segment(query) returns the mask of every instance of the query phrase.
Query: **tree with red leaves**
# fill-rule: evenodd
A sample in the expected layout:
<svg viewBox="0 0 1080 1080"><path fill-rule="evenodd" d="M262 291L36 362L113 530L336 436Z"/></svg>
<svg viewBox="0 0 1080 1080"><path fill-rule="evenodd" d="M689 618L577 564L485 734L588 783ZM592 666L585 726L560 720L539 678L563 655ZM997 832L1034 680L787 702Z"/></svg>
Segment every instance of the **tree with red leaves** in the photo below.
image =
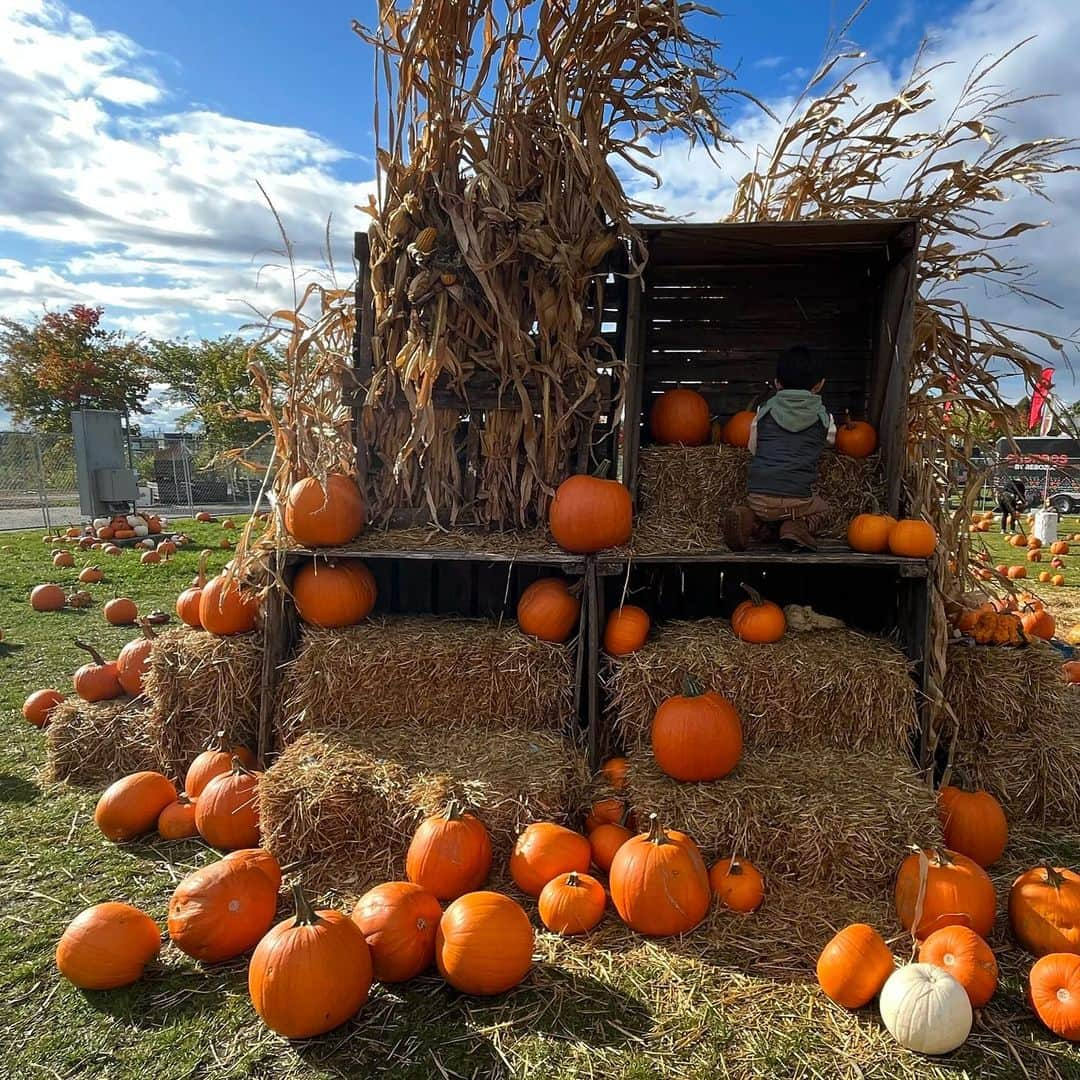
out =
<svg viewBox="0 0 1080 1080"><path fill-rule="evenodd" d="M9 319L0 319L0 400L10 411L15 421L42 431L62 433L71 431L71 410L82 409L116 410L128 417L141 411L150 386L142 341L100 326L103 309L77 305L64 312L47 312L35 323L25 324Z"/></svg>

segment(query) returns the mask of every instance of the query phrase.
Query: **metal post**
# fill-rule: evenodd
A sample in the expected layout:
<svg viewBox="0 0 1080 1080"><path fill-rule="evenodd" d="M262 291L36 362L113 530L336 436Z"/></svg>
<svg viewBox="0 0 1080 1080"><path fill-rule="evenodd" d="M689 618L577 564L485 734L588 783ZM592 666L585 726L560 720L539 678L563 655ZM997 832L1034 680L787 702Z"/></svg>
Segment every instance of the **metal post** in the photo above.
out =
<svg viewBox="0 0 1080 1080"><path fill-rule="evenodd" d="M187 489L189 514L193 517L195 512L193 501L193 487L191 475L191 463L189 451L185 443L181 443L181 448L185 469L185 477Z"/></svg>

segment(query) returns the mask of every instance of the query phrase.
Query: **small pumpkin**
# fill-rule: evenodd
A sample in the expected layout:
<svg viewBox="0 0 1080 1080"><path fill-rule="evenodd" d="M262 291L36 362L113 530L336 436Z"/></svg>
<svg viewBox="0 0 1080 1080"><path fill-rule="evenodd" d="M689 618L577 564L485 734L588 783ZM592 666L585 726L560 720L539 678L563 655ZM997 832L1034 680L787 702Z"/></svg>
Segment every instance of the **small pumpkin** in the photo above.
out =
<svg viewBox="0 0 1080 1080"><path fill-rule="evenodd" d="M523 892L534 897L539 896L544 886L557 875L575 870L587 874L591 861L591 848L586 837L563 826L550 822L538 822L528 826L518 837L510 857L509 868L514 882Z"/></svg>
<svg viewBox="0 0 1080 1080"><path fill-rule="evenodd" d="M764 879L755 866L747 860L733 857L718 861L709 870L709 880L712 891L723 906L738 912L747 913L755 911L764 900Z"/></svg>
<svg viewBox="0 0 1080 1080"><path fill-rule="evenodd" d="M919 1053L934 1055L948 1053L961 1046L970 1033L973 1019L972 1008L967 994L956 978L933 964L915 963L896 969L886 982L879 996L879 1010L886 1028L902 1046Z"/></svg>
<svg viewBox="0 0 1080 1080"><path fill-rule="evenodd" d="M960 925L953 925L936 930L921 944L918 955L918 962L938 966L954 977L967 993L972 1008L981 1008L987 1004L995 992L998 982L998 968L994 953L983 939L970 928Z"/></svg>
<svg viewBox="0 0 1080 1080"><path fill-rule="evenodd" d="M171 781L160 773L152 771L140 771L118 779L101 794L95 809L95 821L102 833L109 839L118 843L133 839L154 830L163 809L177 800L177 792Z"/></svg>
<svg viewBox="0 0 1080 1080"><path fill-rule="evenodd" d="M69 923L58 943L56 951L56 965L61 974L80 989L91 990L114 989L132 984L141 977L147 964L159 953L161 941L159 927L150 917L139 909L124 903L108 902L88 907Z"/></svg>
<svg viewBox="0 0 1080 1080"><path fill-rule="evenodd" d="M651 936L668 936L686 932L698 925L708 912L711 896L709 877L699 850L691 838L673 830L664 830L655 813L650 816L649 830L632 838L619 848L612 861L609 877L609 884L612 901L623 922L638 932Z"/></svg>
<svg viewBox="0 0 1080 1080"><path fill-rule="evenodd" d="M1008 542L1012 547L1027 547L1027 539L1022 535L1018 534L1011 537Z"/></svg>
<svg viewBox="0 0 1080 1080"><path fill-rule="evenodd" d="M32 692L25 700L22 707L22 714L27 721L38 728L42 728L48 725L55 708L65 700L65 696L55 689L47 688Z"/></svg>
<svg viewBox="0 0 1080 1080"><path fill-rule="evenodd" d="M42 612L62 610L66 602L66 597L63 588L54 584L39 584L32 589L30 595L30 604L34 611Z"/></svg>
<svg viewBox="0 0 1080 1080"><path fill-rule="evenodd" d="M967 792L954 786L944 786L939 790L937 805L947 847L969 857L982 867L992 866L1003 855L1008 839L1008 825L1003 809L997 799L986 791Z"/></svg>
<svg viewBox="0 0 1080 1080"><path fill-rule="evenodd" d="M689 675L684 682L684 693L667 699L656 709L651 726L651 745L657 765L669 776L682 781L716 780L730 773L741 759L743 744L741 724L738 714L731 703L715 692L705 690Z"/></svg>
<svg viewBox="0 0 1080 1080"><path fill-rule="evenodd" d="M569 477L559 485L549 510L549 528L557 544L569 553L587 554L628 543L632 534L633 510L630 492L619 481L581 474Z"/></svg>
<svg viewBox="0 0 1080 1080"><path fill-rule="evenodd" d="M1027 561L1033 563L1039 563L1042 559L1041 551L1037 550L1028 550L1026 557Z"/></svg>
<svg viewBox="0 0 1080 1080"><path fill-rule="evenodd" d="M224 729L216 732L207 749L198 754L188 768L185 778L185 790L192 798L197 798L212 780L231 771L233 757L238 758L243 766L251 770L256 770L258 763L254 752L245 747L226 744Z"/></svg>
<svg viewBox="0 0 1080 1080"><path fill-rule="evenodd" d="M1062 672L1066 682L1073 684L1080 683L1080 661L1074 660L1064 662L1062 666Z"/></svg>
<svg viewBox="0 0 1080 1080"><path fill-rule="evenodd" d="M965 921L982 937L986 939L993 927L996 911L996 898L993 885L985 870L967 856L942 848L936 848L922 852L927 861L926 885L921 920L913 931L920 941L941 926ZM913 930L920 880L920 855L914 852L903 861L895 883L894 897L898 916L905 929Z"/></svg>
<svg viewBox="0 0 1080 1080"><path fill-rule="evenodd" d="M605 625L603 643L604 650L611 656L623 656L635 652L645 645L651 625L649 614L637 605L622 605L608 615Z"/></svg>
<svg viewBox="0 0 1080 1080"><path fill-rule="evenodd" d="M221 636L228 636L250 632L255 628L259 607L259 600L253 593L241 587L236 578L228 573L222 573L208 581L201 591L199 602L199 619L202 627L211 633Z"/></svg>
<svg viewBox="0 0 1080 1080"><path fill-rule="evenodd" d="M1046 865L1028 870L1016 879L1010 891L1008 913L1013 934L1025 949L1037 956L1068 952L1080 954L1080 876L1070 870Z"/></svg>
<svg viewBox="0 0 1080 1080"><path fill-rule="evenodd" d="M649 412L649 426L654 440L658 443L668 445L679 444L687 446L699 446L709 442L711 419L708 403L702 394L692 389L680 387L666 390L655 399Z"/></svg>
<svg viewBox="0 0 1080 1080"><path fill-rule="evenodd" d="M373 608L377 597L377 588L374 576L364 563L353 559L337 561L321 559L305 563L297 572L292 583L292 592L299 616L307 624L327 628L338 628L355 625L368 616Z"/></svg>
<svg viewBox="0 0 1080 1080"><path fill-rule="evenodd" d="M588 834L592 861L601 871L608 872L615 855L619 848L635 834L624 825L616 823L600 824Z"/></svg>
<svg viewBox="0 0 1080 1080"><path fill-rule="evenodd" d="M1042 957L1033 965L1028 978L1027 997L1039 1020L1051 1031L1060 1037L1073 1042L1080 1042L1080 956L1073 953L1052 953Z"/></svg>
<svg viewBox="0 0 1080 1080"><path fill-rule="evenodd" d="M628 760L622 756L617 756L605 760L600 767L600 773L604 780L612 789L617 791L625 788L627 774L629 766Z"/></svg>
<svg viewBox="0 0 1080 1080"><path fill-rule="evenodd" d="M257 847L260 839L259 822L258 786L261 773L248 770L237 756L232 756L230 771L211 779L198 796L196 810L196 825L201 836L211 845L226 850Z"/></svg>
<svg viewBox="0 0 1080 1080"><path fill-rule="evenodd" d="M1051 577L1051 584L1055 587L1064 587L1066 580L1063 575L1058 574Z"/></svg>
<svg viewBox="0 0 1080 1080"><path fill-rule="evenodd" d="M561 577L545 577L532 582L522 593L517 605L517 621L522 632L548 642L559 643L566 641L577 627L580 615L581 604L578 592L568 586Z"/></svg>
<svg viewBox="0 0 1080 1080"><path fill-rule="evenodd" d="M110 625L120 626L133 625L138 617L138 609L134 602L125 597L111 599L105 603L103 611L106 620Z"/></svg>
<svg viewBox="0 0 1080 1080"><path fill-rule="evenodd" d="M119 681L125 692L133 696L139 696L143 691L145 678L154 644L154 635L149 623L145 619L141 621L142 635L126 644L117 656L116 667Z"/></svg>
<svg viewBox="0 0 1080 1080"><path fill-rule="evenodd" d="M297 883L293 889L296 914L273 927L259 942L251 958L248 971L249 994L255 1011L269 1028L288 1039L307 1039L335 1029L355 1014L367 1001L373 976L371 954L360 928L344 913L332 910L314 910Z"/></svg>
<svg viewBox="0 0 1080 1080"><path fill-rule="evenodd" d="M913 519L900 519L890 531L888 540L890 552L895 555L914 558L927 559L933 555L937 545L937 534L933 526L924 521Z"/></svg>
<svg viewBox="0 0 1080 1080"><path fill-rule="evenodd" d="M870 455L877 447L878 440L877 433L873 426L864 421L856 421L849 418L846 422L838 426L836 432L835 445L837 452L855 458L864 458Z"/></svg>
<svg viewBox="0 0 1080 1080"><path fill-rule="evenodd" d="M856 516L850 521L847 532L847 543L854 551L871 554L879 554L888 550L888 540L890 532L897 522L890 515L864 513Z"/></svg>
<svg viewBox="0 0 1080 1080"><path fill-rule="evenodd" d="M1042 540L1034 535L1026 539L1026 547L1030 550L1037 550L1042 548Z"/></svg>
<svg viewBox="0 0 1080 1080"><path fill-rule="evenodd" d="M202 626L199 613L202 591L206 583L206 564L211 552L205 548L200 555L196 577L191 586L184 590L178 595L176 603L176 612L179 618L186 624L200 630Z"/></svg>
<svg viewBox="0 0 1080 1080"><path fill-rule="evenodd" d="M157 830L162 839L167 840L189 839L198 835L195 819L196 808L194 803L184 792L180 792L176 800L163 808L157 819Z"/></svg>
<svg viewBox="0 0 1080 1080"><path fill-rule="evenodd" d="M1009 566L1006 575L1010 580L1018 580L1026 578L1027 574L1026 567L1019 565Z"/></svg>
<svg viewBox="0 0 1080 1080"><path fill-rule="evenodd" d="M374 978L383 983L405 982L422 973L434 963L436 934L443 913L438 898L416 883L396 881L378 885L359 898L350 917L363 934L371 952Z"/></svg>
<svg viewBox="0 0 1080 1080"><path fill-rule="evenodd" d="M1050 546L1051 555L1060 556L1068 555L1070 550L1069 542L1062 540L1053 542Z"/></svg>
<svg viewBox="0 0 1080 1080"><path fill-rule="evenodd" d="M852 1010L865 1006L879 993L894 970L894 957L882 937L875 929L864 923L855 923L846 927L833 936L819 955L816 967L818 983L829 998L845 1008Z"/></svg>
<svg viewBox="0 0 1080 1080"><path fill-rule="evenodd" d="M200 511L195 514L194 520L200 523L209 523L215 520L209 512L205 511Z"/></svg>
<svg viewBox="0 0 1080 1080"><path fill-rule="evenodd" d="M534 935L528 916L522 907L509 897L489 891L469 892L453 901L443 913L436 936L436 963L444 979L462 993L484 996L502 993L519 984L531 970Z"/></svg>
<svg viewBox="0 0 1080 1080"><path fill-rule="evenodd" d="M602 919L606 905L606 895L602 885L593 877L575 870L557 875L544 886L539 895L538 910L541 921L548 930L558 934L571 935L585 933L594 928Z"/></svg>
<svg viewBox="0 0 1080 1080"><path fill-rule="evenodd" d="M724 426L723 435L724 442L728 445L735 447L745 448L749 446L751 430L757 414L755 410L748 409L737 412L730 417Z"/></svg>
<svg viewBox="0 0 1080 1080"><path fill-rule="evenodd" d="M741 602L735 609L731 618L732 630L740 640L753 643L764 644L774 643L782 637L786 628L786 618L782 609L776 603L764 599L759 592L744 582L741 586L750 599Z"/></svg>
<svg viewBox="0 0 1080 1080"><path fill-rule="evenodd" d="M364 501L360 489L352 478L340 473L329 473L322 482L312 476L297 481L290 487L285 503L284 519L287 532L299 543L313 548L345 545L362 532L366 519Z"/></svg>
<svg viewBox="0 0 1080 1080"><path fill-rule="evenodd" d="M1053 638L1056 630L1056 621L1053 616L1040 605L1038 608L1033 607L1020 616L1022 625L1025 632L1029 637L1033 637L1048 641Z"/></svg>
<svg viewBox="0 0 1080 1080"><path fill-rule="evenodd" d="M87 566L79 573L79 581L85 584L102 582L104 575L100 568L96 566Z"/></svg>
<svg viewBox="0 0 1080 1080"><path fill-rule="evenodd" d="M595 801L590 808L584 823L585 832L588 833L603 824L618 823L633 819L634 815L630 812L624 800L617 797L605 797Z"/></svg>
<svg viewBox="0 0 1080 1080"><path fill-rule="evenodd" d="M60 551L53 556L52 561L52 565L57 568L69 568L74 566L74 557L71 551Z"/></svg>
<svg viewBox="0 0 1080 1080"><path fill-rule="evenodd" d="M457 799L451 799L443 813L428 817L419 825L410 843L406 857L406 875L410 881L421 886L440 900L451 900L479 888L487 879L492 864L492 848L489 834L483 823L471 813L466 812Z"/></svg>
<svg viewBox="0 0 1080 1080"><path fill-rule="evenodd" d="M79 697L88 702L96 702L118 698L124 693L118 677L116 661L108 661L92 646L76 639L75 646L90 654L91 662L80 666L73 675L73 686Z"/></svg>

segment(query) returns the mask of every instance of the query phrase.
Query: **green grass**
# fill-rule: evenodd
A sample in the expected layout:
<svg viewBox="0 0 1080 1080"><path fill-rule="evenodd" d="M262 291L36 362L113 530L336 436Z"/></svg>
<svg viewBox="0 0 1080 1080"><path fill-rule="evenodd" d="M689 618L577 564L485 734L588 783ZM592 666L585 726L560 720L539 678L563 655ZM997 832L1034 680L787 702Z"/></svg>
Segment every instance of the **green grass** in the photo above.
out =
<svg viewBox="0 0 1080 1080"><path fill-rule="evenodd" d="M944 1063L932 1063L897 1049L870 1009L851 1015L828 1004L805 975L782 983L752 976L752 953L738 966L713 954L697 934L683 942L649 943L622 930L611 916L585 944L538 935L540 961L521 989L491 1001L461 998L432 976L395 989L376 987L369 1003L354 1020L322 1039L291 1045L267 1032L250 1010L244 961L204 970L167 945L136 986L115 992L80 993L58 976L52 963L55 944L67 922L86 905L113 898L136 903L164 925L168 898L178 877L215 856L197 841L114 846L103 839L91 820L97 792L41 783L44 740L18 713L29 690L51 684L65 690L81 656L70 643L78 635L113 655L135 631L107 627L100 608L112 595L128 595L144 610L166 608L194 574L199 550L221 540L219 526L184 523L196 542L166 566L141 567L130 552L119 558L78 555L75 570L56 571L38 534L0 535L0 704L4 728L0 758L0 1077L176 1078L429 1077L513 1077L558 1080L589 1076L630 1080L711 1080L715 1077L1013 1077L1020 1074L1014 1053L1033 1075L1080 1077L1080 1058L1033 1022L1022 1000L1023 967L1009 951L1001 990L967 1047ZM26 603L29 589L42 580L73 585L79 568L93 559L106 573L89 611L35 615ZM1075 863L1080 856L1074 839L1052 849L1050 857ZM746 940L754 942L753 917L746 920Z"/></svg>
<svg viewBox="0 0 1080 1080"><path fill-rule="evenodd" d="M1042 553L1042 562L1028 563L1026 549L1012 547L1005 536L1000 531L1000 517L996 517L988 533L975 534L972 539L972 552L984 547L991 555L990 567L994 567L1000 564L1010 566L1023 564L1027 570L1027 580L1035 591L1041 592L1048 600L1070 595L1066 590L1080 587L1080 542L1071 545L1070 555L1062 556L1066 566L1060 570L1053 569L1050 564L1051 556L1048 551ZM1080 533L1080 516L1064 517L1059 521L1058 532L1059 538L1066 539L1074 533ZM1043 570L1056 574L1062 574L1066 579L1064 589L1038 582L1038 574Z"/></svg>

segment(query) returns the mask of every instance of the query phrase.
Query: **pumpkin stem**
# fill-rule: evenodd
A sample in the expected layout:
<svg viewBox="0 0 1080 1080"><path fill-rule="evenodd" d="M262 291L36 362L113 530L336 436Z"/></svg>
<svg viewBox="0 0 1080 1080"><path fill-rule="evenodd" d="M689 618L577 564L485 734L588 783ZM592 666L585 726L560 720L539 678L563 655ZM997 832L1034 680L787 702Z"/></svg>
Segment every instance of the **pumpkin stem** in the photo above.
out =
<svg viewBox="0 0 1080 1080"><path fill-rule="evenodd" d="M75 639L74 643L76 647L89 653L95 664L99 666L105 666L107 662L102 655L94 646Z"/></svg>
<svg viewBox="0 0 1080 1080"><path fill-rule="evenodd" d="M739 860L737 855L733 854L729 862L728 875L742 875L744 872L742 863Z"/></svg>
<svg viewBox="0 0 1080 1080"><path fill-rule="evenodd" d="M955 863L948 850L943 847L936 847L932 849L933 859L940 866L953 866Z"/></svg>
<svg viewBox="0 0 1080 1080"><path fill-rule="evenodd" d="M1061 888L1065 881L1064 877L1053 866L1047 865L1044 867L1046 874L1046 883L1058 891Z"/></svg>
<svg viewBox="0 0 1080 1080"><path fill-rule="evenodd" d="M226 748L225 739L225 729L220 729L213 734L207 744L207 749L219 752L223 752Z"/></svg>
<svg viewBox="0 0 1080 1080"><path fill-rule="evenodd" d="M660 822L657 814L654 812L649 815L649 828L647 838L647 842L651 843L658 846L669 842L668 838Z"/></svg>
<svg viewBox="0 0 1080 1080"><path fill-rule="evenodd" d="M704 688L700 682L690 673L686 673L683 682L683 696L691 698L700 696L704 694Z"/></svg>
<svg viewBox="0 0 1080 1080"><path fill-rule="evenodd" d="M765 603L761 593L747 583L743 582L740 587L748 594L751 601L754 606L763 606Z"/></svg>
<svg viewBox="0 0 1080 1080"><path fill-rule="evenodd" d="M296 881L291 888L296 912L294 920L294 926L313 926L322 921L304 894L300 882Z"/></svg>
<svg viewBox="0 0 1080 1080"><path fill-rule="evenodd" d="M611 465L611 461L606 459L599 463L593 474L594 477L600 479L605 479L610 471Z"/></svg>
<svg viewBox="0 0 1080 1080"><path fill-rule="evenodd" d="M142 631L144 637L148 640L153 640L155 636L152 626L147 617L143 617L139 619L139 625Z"/></svg>
<svg viewBox="0 0 1080 1080"><path fill-rule="evenodd" d="M196 572L196 588L201 589L206 583L206 560L210 558L210 548L204 548L199 554L199 568Z"/></svg>
<svg viewBox="0 0 1080 1080"><path fill-rule="evenodd" d="M564 884L571 887L576 887L580 885L578 872L576 870L569 872L569 873Z"/></svg>
<svg viewBox="0 0 1080 1080"><path fill-rule="evenodd" d="M464 807L455 797L451 797L444 812L444 817L446 821L455 821L461 819L464 813Z"/></svg>
<svg viewBox="0 0 1080 1080"><path fill-rule="evenodd" d="M236 755L231 756L231 773L234 775L245 775L250 776L254 775L251 770L247 769Z"/></svg>

